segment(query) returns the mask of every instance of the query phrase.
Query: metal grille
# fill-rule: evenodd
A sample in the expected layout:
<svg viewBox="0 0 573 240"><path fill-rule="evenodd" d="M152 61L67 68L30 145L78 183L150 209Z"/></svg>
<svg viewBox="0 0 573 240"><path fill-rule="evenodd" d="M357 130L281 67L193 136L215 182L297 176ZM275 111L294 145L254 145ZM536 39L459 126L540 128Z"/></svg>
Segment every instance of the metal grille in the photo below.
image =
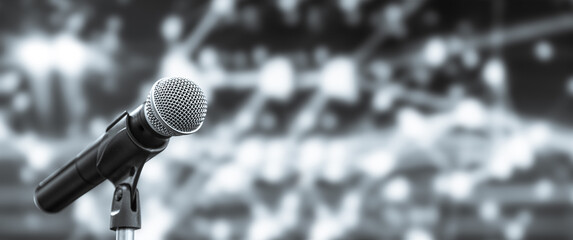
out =
<svg viewBox="0 0 573 240"><path fill-rule="evenodd" d="M177 77L165 78L161 79L155 83L145 103L145 116L152 128L162 135L167 136L175 136L189 134L199 129L205 118L207 110L207 100L201 89L192 81L185 78Z"/></svg>

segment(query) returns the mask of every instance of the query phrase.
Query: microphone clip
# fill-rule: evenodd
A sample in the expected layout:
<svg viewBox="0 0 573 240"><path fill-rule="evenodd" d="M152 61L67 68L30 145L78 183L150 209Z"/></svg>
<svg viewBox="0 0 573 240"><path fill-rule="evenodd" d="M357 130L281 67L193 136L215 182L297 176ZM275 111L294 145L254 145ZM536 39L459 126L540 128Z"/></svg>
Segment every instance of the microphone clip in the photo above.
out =
<svg viewBox="0 0 573 240"><path fill-rule="evenodd" d="M125 184L120 184L122 185L117 186L113 195L110 219L110 229L114 231L119 231L122 229L141 229L141 217L140 204L139 193L137 189Z"/></svg>
<svg viewBox="0 0 573 240"><path fill-rule="evenodd" d="M146 161L141 161L132 166L128 176L125 177L118 181L113 182L116 187L113 195L110 219L110 229L117 232L123 229L141 229L141 217L139 193L137 187L137 183L145 162Z"/></svg>

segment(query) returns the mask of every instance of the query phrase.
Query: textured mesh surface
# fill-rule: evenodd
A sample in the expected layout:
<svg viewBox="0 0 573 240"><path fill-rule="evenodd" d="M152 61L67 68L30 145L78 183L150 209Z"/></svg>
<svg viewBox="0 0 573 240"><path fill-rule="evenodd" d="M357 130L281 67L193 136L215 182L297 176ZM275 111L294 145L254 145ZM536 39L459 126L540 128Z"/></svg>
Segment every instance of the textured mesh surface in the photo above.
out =
<svg viewBox="0 0 573 240"><path fill-rule="evenodd" d="M174 77L172 78L165 78L161 79L155 83L145 103L145 115L148 122L152 128L162 135L167 136L174 136L188 134L197 130L201 125L205 118L207 110L207 103L206 98L201 89L192 81L185 78Z"/></svg>

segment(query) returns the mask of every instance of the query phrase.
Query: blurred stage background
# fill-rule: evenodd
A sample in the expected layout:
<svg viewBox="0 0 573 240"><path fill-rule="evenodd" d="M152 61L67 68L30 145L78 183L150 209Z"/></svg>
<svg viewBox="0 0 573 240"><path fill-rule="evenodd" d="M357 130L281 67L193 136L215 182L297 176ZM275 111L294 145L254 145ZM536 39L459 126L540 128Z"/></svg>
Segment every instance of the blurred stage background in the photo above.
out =
<svg viewBox="0 0 573 240"><path fill-rule="evenodd" d="M152 84L162 76L186 76L199 83L208 95L209 107L205 125L194 135L173 138L167 150L146 164L139 186L142 199L143 229L136 231L136 239L240 239L259 240L282 239L402 239L406 240L479 239L573 239L573 124L573 2L564 0L291 0L139 1L3 0L0 9L0 239L114 239L108 224L113 185L105 182L61 213L50 216L35 208L32 195L36 184L95 140L117 115L142 103Z"/></svg>

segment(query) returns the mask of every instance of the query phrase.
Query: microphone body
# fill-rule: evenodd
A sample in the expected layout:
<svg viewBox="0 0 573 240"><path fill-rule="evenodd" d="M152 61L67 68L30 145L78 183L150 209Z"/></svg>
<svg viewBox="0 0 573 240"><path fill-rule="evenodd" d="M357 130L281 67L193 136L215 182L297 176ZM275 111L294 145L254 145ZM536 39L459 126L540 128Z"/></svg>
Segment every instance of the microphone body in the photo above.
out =
<svg viewBox="0 0 573 240"><path fill-rule="evenodd" d="M132 114L125 112L109 125L104 134L90 146L80 153L71 161L40 183L36 189L35 196L35 202L38 207L47 212L58 212L95 187L107 179L114 183L122 181L122 179L135 173L131 166L142 164L164 150L167 145L169 138L158 135L152 130L144 119L142 107L138 107Z"/></svg>
<svg viewBox="0 0 573 240"><path fill-rule="evenodd" d="M58 212L107 179L116 185L132 180L135 187L144 163L158 154L166 148L170 137L190 134L196 131L201 127L207 113L207 104L205 96L200 88L193 82L185 78L176 77L160 79L153 86L145 102L131 113L125 112L113 121L107 128L104 134L72 160L40 183L36 189L34 200L36 205L45 212L53 213Z"/></svg>

